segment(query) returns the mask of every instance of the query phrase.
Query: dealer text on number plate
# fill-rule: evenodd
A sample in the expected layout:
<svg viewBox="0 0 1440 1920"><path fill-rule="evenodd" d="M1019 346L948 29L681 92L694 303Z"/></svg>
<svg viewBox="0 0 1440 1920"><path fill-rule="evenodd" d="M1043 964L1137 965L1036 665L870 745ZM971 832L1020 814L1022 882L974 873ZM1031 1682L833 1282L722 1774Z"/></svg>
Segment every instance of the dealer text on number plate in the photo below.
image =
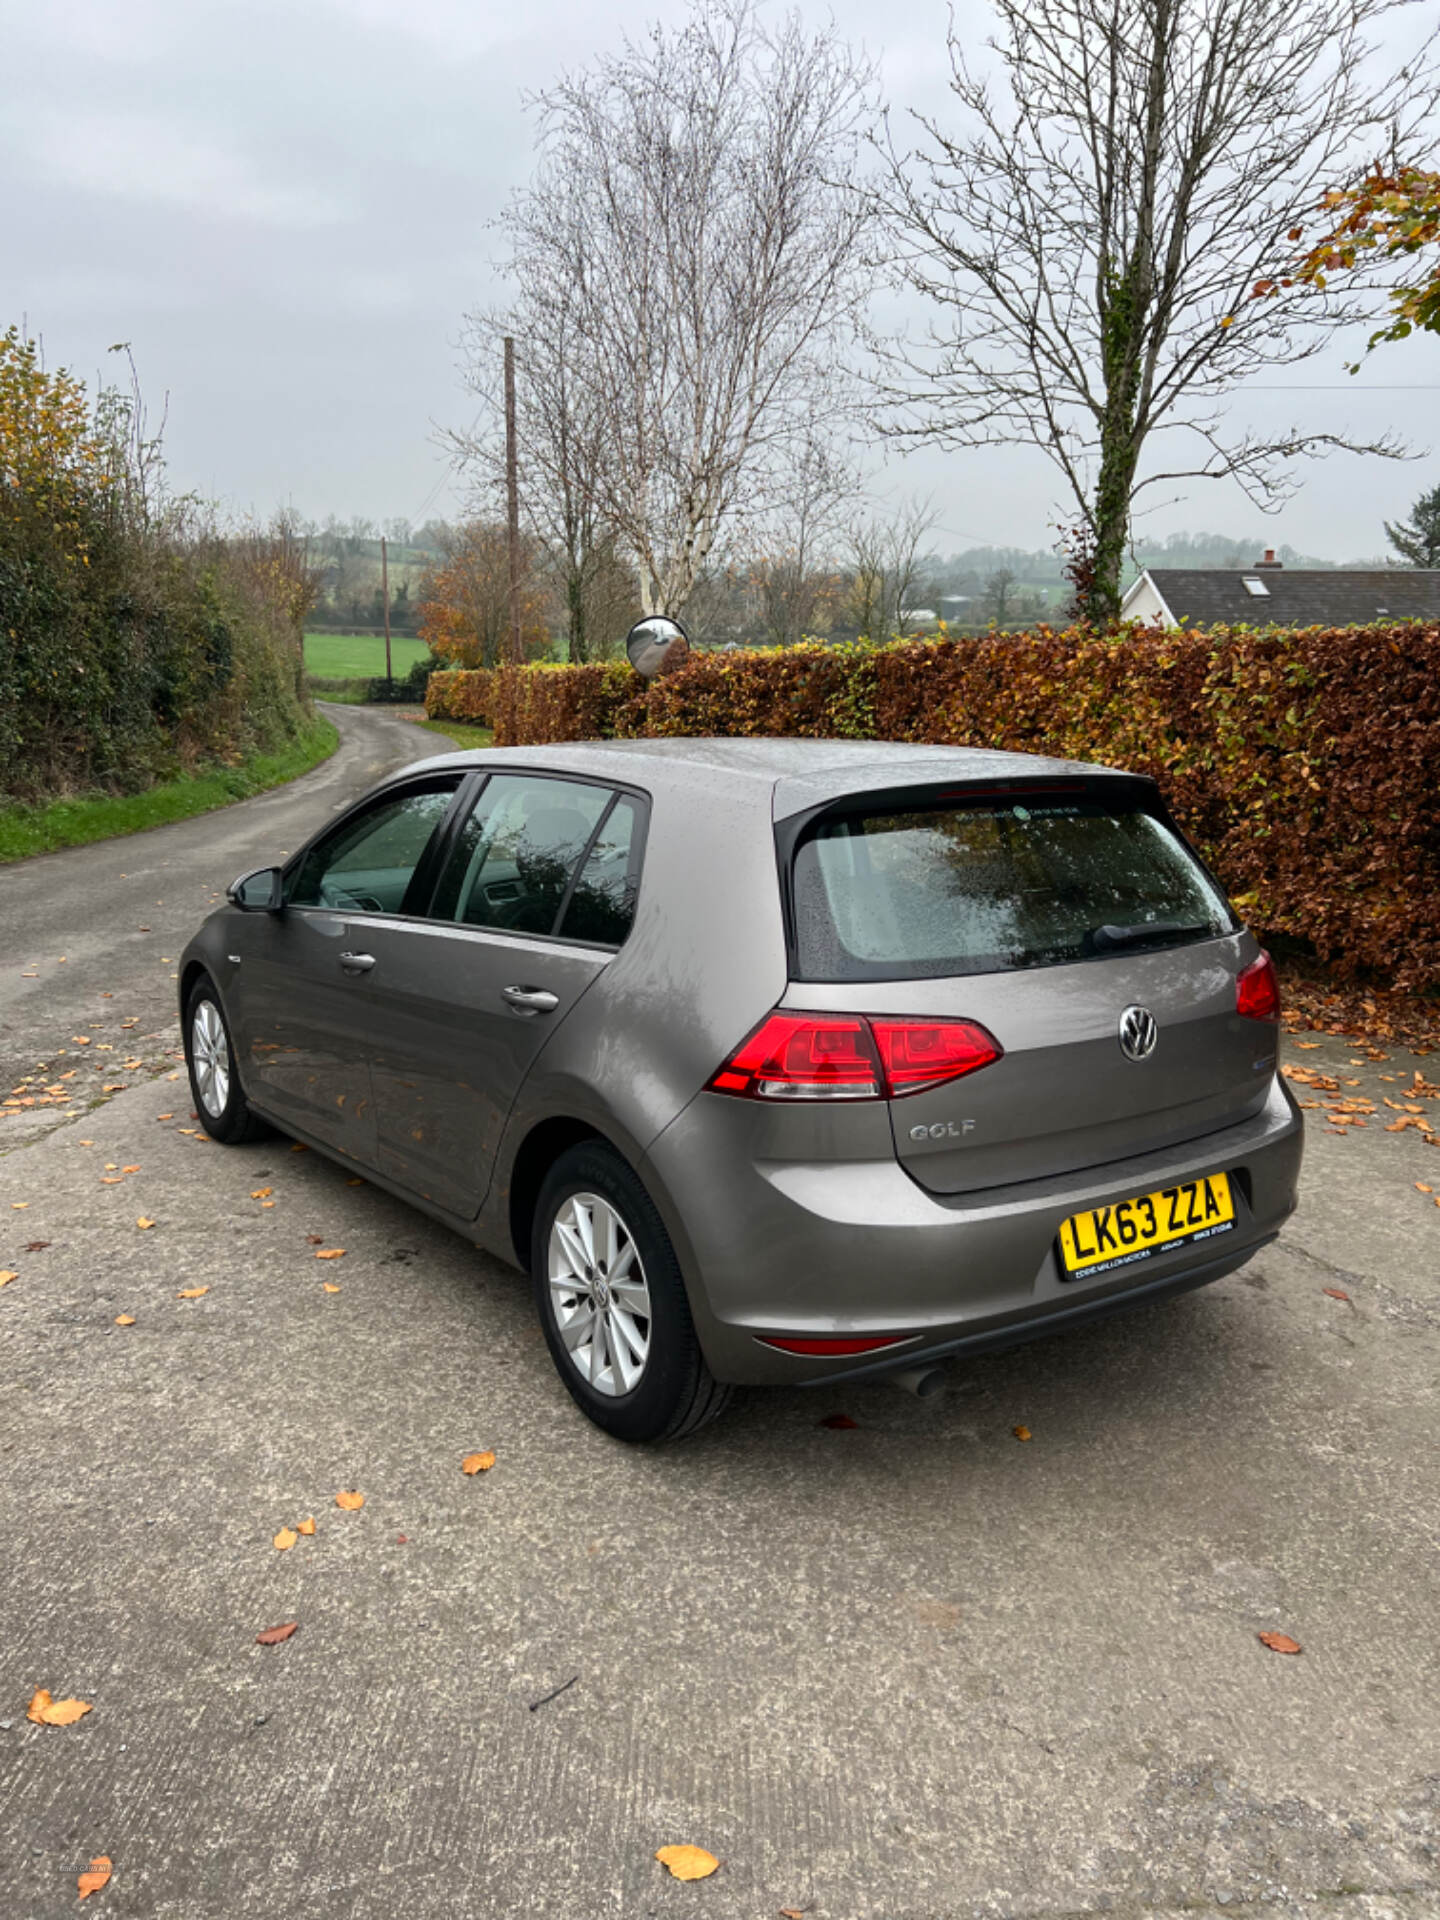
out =
<svg viewBox="0 0 1440 1920"><path fill-rule="evenodd" d="M1228 1176L1222 1173L1072 1216L1062 1223L1060 1234L1061 1253L1067 1275L1094 1274L1144 1260L1156 1252L1226 1233L1235 1227L1234 1205Z"/></svg>

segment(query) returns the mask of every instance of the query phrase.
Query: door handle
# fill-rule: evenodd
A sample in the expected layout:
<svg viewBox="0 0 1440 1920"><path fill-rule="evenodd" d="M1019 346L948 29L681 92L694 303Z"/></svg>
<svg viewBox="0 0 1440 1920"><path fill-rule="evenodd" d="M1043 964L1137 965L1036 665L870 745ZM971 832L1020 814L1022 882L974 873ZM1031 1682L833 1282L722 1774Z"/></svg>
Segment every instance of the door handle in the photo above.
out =
<svg viewBox="0 0 1440 1920"><path fill-rule="evenodd" d="M513 1009L527 1016L555 1011L559 1003L558 996L547 990L514 985L501 988L501 996Z"/></svg>
<svg viewBox="0 0 1440 1920"><path fill-rule="evenodd" d="M339 964L347 973L364 973L372 969L376 963L375 958L369 954L343 953L339 956Z"/></svg>

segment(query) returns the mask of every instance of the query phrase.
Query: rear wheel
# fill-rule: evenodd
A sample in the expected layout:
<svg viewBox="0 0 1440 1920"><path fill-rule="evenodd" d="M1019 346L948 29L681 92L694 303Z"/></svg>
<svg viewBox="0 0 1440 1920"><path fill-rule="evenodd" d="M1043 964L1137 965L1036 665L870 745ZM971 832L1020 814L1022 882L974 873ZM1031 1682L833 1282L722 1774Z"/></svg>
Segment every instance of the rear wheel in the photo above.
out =
<svg viewBox="0 0 1440 1920"><path fill-rule="evenodd" d="M713 1379L701 1353L673 1248L651 1199L627 1162L607 1144L595 1140L569 1149L551 1167L540 1192L532 1238L532 1272L539 1315L555 1365L572 1397L592 1421L617 1438L638 1443L678 1438L695 1431L722 1411L731 1391Z"/></svg>
<svg viewBox="0 0 1440 1920"><path fill-rule="evenodd" d="M184 1027L185 1053L196 1114L209 1137L225 1144L240 1144L263 1137L270 1130L267 1124L249 1108L236 1074L230 1032L217 991L207 975L200 976L187 999Z"/></svg>

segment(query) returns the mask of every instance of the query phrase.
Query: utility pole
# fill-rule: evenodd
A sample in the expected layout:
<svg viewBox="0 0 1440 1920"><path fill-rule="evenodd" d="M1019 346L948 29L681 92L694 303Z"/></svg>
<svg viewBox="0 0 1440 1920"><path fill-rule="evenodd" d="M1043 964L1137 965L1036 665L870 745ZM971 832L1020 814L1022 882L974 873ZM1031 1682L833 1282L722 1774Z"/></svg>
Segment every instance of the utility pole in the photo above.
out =
<svg viewBox="0 0 1440 1920"><path fill-rule="evenodd" d="M382 577L382 593L384 612L386 676L387 683L393 680L392 667L390 617L388 590L388 558L386 537L381 535Z"/></svg>
<svg viewBox="0 0 1440 1920"><path fill-rule="evenodd" d="M510 620L509 653L513 664L520 664L522 656L520 609L520 570L518 470L516 439L516 406L513 338L504 337L504 378L506 441L506 468Z"/></svg>

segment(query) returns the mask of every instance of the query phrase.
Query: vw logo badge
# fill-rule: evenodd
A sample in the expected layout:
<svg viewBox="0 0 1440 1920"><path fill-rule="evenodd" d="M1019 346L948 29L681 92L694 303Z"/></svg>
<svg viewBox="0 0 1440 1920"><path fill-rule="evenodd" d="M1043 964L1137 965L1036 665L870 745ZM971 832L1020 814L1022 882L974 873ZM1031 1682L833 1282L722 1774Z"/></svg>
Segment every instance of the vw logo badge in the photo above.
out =
<svg viewBox="0 0 1440 1920"><path fill-rule="evenodd" d="M1158 1038L1158 1027L1153 1015L1144 1006L1132 1005L1124 1010L1119 1019L1119 1038L1122 1051L1128 1059L1138 1062L1145 1059L1154 1051Z"/></svg>

